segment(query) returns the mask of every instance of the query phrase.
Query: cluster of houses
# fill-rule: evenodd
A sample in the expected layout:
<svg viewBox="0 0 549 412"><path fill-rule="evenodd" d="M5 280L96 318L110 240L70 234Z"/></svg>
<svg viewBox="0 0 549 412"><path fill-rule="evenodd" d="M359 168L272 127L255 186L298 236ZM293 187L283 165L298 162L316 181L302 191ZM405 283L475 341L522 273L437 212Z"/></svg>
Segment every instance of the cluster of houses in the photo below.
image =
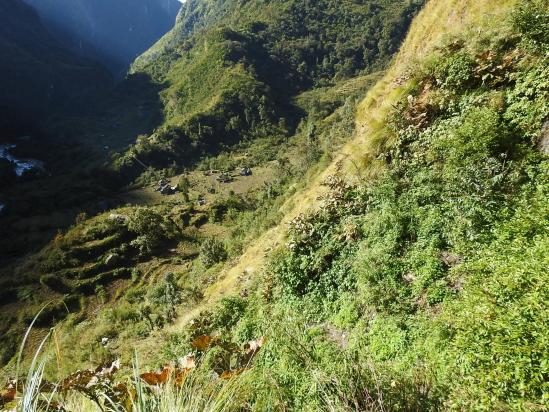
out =
<svg viewBox="0 0 549 412"><path fill-rule="evenodd" d="M170 182L165 179L161 179L157 184L154 190L159 193L163 195L171 195L176 194L179 190L177 186L172 186ZM216 180L221 183L231 183L234 179L234 175L228 172L221 172L217 170L209 170L204 172L204 176L208 176L217 175ZM241 167L239 171L239 176L252 176L252 169L248 167Z"/></svg>
<svg viewBox="0 0 549 412"><path fill-rule="evenodd" d="M221 172L218 170L209 170L204 172L204 176L208 176L217 175L216 180L221 182L226 183L233 181L234 177L230 172ZM241 167L239 171L239 175L242 176L251 176L252 174L252 169L248 167Z"/></svg>
<svg viewBox="0 0 549 412"><path fill-rule="evenodd" d="M154 190L158 192L163 195L172 195L178 192L178 187L176 186L172 186L169 181L165 179L161 179Z"/></svg>

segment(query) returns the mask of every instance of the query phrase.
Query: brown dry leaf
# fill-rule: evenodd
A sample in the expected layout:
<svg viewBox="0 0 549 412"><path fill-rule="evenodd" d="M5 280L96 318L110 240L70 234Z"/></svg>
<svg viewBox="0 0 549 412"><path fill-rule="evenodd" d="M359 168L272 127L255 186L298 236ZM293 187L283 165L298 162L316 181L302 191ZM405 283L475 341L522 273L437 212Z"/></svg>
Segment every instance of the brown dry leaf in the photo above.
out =
<svg viewBox="0 0 549 412"><path fill-rule="evenodd" d="M201 351L205 351L211 344L213 342L213 338L207 335L201 335L195 339L191 342L191 346L196 349Z"/></svg>
<svg viewBox="0 0 549 412"><path fill-rule="evenodd" d="M224 371L220 376L220 378L225 380L229 380L239 375L247 369L245 368L241 368L236 370Z"/></svg>
<svg viewBox="0 0 549 412"><path fill-rule="evenodd" d="M16 392L15 386L8 386L7 388L0 393L0 405L4 405L11 402L15 400Z"/></svg>
<svg viewBox="0 0 549 412"><path fill-rule="evenodd" d="M95 375L95 371L87 370L82 371L78 370L61 381L60 386L60 391L66 391L87 386Z"/></svg>
<svg viewBox="0 0 549 412"><path fill-rule="evenodd" d="M172 377L174 383L179 386L181 386L185 378L190 371L196 367L194 356L188 355L180 361L182 364L186 364L188 367L174 369L172 366L168 365L160 372L145 373L139 376L148 384L154 386L158 386L163 385L169 382Z"/></svg>
<svg viewBox="0 0 549 412"><path fill-rule="evenodd" d="M110 380L115 373L120 369L120 360L118 359L110 364L102 365L93 370L89 370L77 371L62 380L59 387L61 391L77 390L96 385L102 379L106 379Z"/></svg>
<svg viewBox="0 0 549 412"><path fill-rule="evenodd" d="M150 372L148 373L144 373L140 375L140 378L150 385L158 385L159 383L159 376L160 374L154 372Z"/></svg>
<svg viewBox="0 0 549 412"><path fill-rule="evenodd" d="M161 385L165 384L168 380L174 369L170 366L165 366L163 370L159 373L154 372L144 373L139 376L148 384L151 385Z"/></svg>

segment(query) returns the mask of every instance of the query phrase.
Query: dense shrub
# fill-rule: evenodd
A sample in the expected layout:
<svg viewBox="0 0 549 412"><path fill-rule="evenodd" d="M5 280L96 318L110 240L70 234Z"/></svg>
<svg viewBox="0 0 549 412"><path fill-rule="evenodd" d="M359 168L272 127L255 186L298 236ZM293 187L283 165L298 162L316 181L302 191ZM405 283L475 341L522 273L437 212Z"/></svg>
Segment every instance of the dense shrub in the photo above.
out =
<svg viewBox="0 0 549 412"><path fill-rule="evenodd" d="M129 217L128 226L128 230L138 236L129 243L133 247L139 252L140 256L148 256L163 242L172 238L175 236L175 226L172 221L167 220L158 212L151 208L142 207L133 210Z"/></svg>
<svg viewBox="0 0 549 412"><path fill-rule="evenodd" d="M238 297L223 298L213 311L211 318L211 326L215 328L226 328L228 329L234 326L242 316L247 306L247 303L245 299Z"/></svg>
<svg viewBox="0 0 549 412"><path fill-rule="evenodd" d="M235 195L231 195L224 198L218 199L210 206L209 211L210 218L212 222L218 223L222 222L225 217L230 213L239 212L252 208L249 202L241 196Z"/></svg>
<svg viewBox="0 0 549 412"><path fill-rule="evenodd" d="M545 0L522 0L518 5L513 15L513 20L515 25L526 38L529 41L536 46L546 50L549 46L549 6Z"/></svg>
<svg viewBox="0 0 549 412"><path fill-rule="evenodd" d="M159 307L166 321L170 322L174 319L176 314L175 309L177 305L181 303L181 296L180 289L176 282L175 277L173 273L167 273L162 280L149 292L148 297L152 304Z"/></svg>
<svg viewBox="0 0 549 412"><path fill-rule="evenodd" d="M163 237L165 233L163 229L164 220L159 213L150 208L136 208L131 214L129 218L128 227L129 230L134 233L141 236L148 236L152 239L158 239Z"/></svg>
<svg viewBox="0 0 549 412"><path fill-rule="evenodd" d="M203 264L208 268L220 262L224 261L227 257L227 253L224 244L220 241L213 238L208 238L202 242L200 250L200 258Z"/></svg>
<svg viewBox="0 0 549 412"><path fill-rule="evenodd" d="M473 70L475 63L472 57L465 53L458 53L449 59L444 60L444 64L437 68L436 75L437 81L441 83L443 87L449 88L453 90L460 91L464 90L465 88L473 86L474 77Z"/></svg>
<svg viewBox="0 0 549 412"><path fill-rule="evenodd" d="M546 405L549 385L545 377L549 371L546 360L549 348L546 337L549 311L548 271L549 241L547 230L549 223L549 171L547 162L537 171L536 182L523 191L518 207L509 220L496 229L495 239L475 254L475 258L461 270L468 275L467 286L460 298L451 304L446 313L454 334L451 344L453 359L456 365L456 383L450 402L455 407L469 409L481 404L487 407L494 404L509 405L518 409L528 402L538 405Z"/></svg>

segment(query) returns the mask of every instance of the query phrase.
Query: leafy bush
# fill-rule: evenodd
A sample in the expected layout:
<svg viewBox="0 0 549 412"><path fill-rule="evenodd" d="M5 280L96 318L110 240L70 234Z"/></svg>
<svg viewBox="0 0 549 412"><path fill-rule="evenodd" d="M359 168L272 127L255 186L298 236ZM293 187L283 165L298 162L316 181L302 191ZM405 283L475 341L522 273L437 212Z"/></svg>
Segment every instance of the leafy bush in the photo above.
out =
<svg viewBox="0 0 549 412"><path fill-rule="evenodd" d="M174 319L176 314L175 309L176 307L181 301L180 289L177 284L173 273L167 273L164 277L162 281L157 284L148 294L149 300L155 305L160 307L166 321L170 322Z"/></svg>
<svg viewBox="0 0 549 412"><path fill-rule="evenodd" d="M242 197L233 194L223 199L218 199L210 206L209 211L211 221L218 223L223 221L223 220L229 213L240 212L251 208L250 203Z"/></svg>
<svg viewBox="0 0 549 412"><path fill-rule="evenodd" d="M68 267L78 265L78 261L74 259L71 259L67 253L59 248L54 247L43 252L41 264L42 269L46 271L54 271Z"/></svg>
<svg viewBox="0 0 549 412"><path fill-rule="evenodd" d="M150 208L141 207L136 209L130 214L128 224L128 229L132 232L138 235L150 237L152 239L159 239L163 237L165 233L163 229L164 220L160 214Z"/></svg>
<svg viewBox="0 0 549 412"><path fill-rule="evenodd" d="M542 0L521 0L513 14L513 21L515 26L523 35L526 39L536 46L546 50L549 46L549 7L546 1Z"/></svg>
<svg viewBox="0 0 549 412"><path fill-rule="evenodd" d="M189 196L190 184L189 180L186 176L182 176L179 181L177 186L179 191L180 191L185 201L189 201Z"/></svg>
<svg viewBox="0 0 549 412"><path fill-rule="evenodd" d="M290 228L289 251L281 256L272 268L288 293L301 296L311 293L334 301L339 293L354 289L356 279L350 259L356 250L356 242L361 236L360 230L352 219L348 219L344 209L346 200L352 203L357 194L352 187L343 186L336 189L348 192L333 194L324 201L328 204L323 210L308 217L301 216L293 221ZM336 185L343 184L336 178ZM340 196L349 196L344 201Z"/></svg>
<svg viewBox="0 0 549 412"><path fill-rule="evenodd" d="M513 77L516 82L516 86L506 94L506 98L508 106L504 114L504 118L533 141L536 141L540 134L543 122L545 122L549 114L549 109L546 103L549 98L549 65L537 65L531 68L528 68L515 74Z"/></svg>
<svg viewBox="0 0 549 412"><path fill-rule="evenodd" d="M200 258L203 264L208 268L214 265L227 259L227 253L225 247L223 243L213 238L208 238L202 242L200 250Z"/></svg>
<svg viewBox="0 0 549 412"><path fill-rule="evenodd" d="M128 230L138 236L130 242L130 245L139 251L140 256L149 256L162 242L174 237L175 230L173 222L167 220L159 213L151 208L141 207L132 211L129 217L128 225Z"/></svg>
<svg viewBox="0 0 549 412"><path fill-rule="evenodd" d="M221 300L214 310L211 317L211 326L215 328L228 329L232 328L239 321L247 307L247 302L243 298L237 297L229 297Z"/></svg>
<svg viewBox="0 0 549 412"><path fill-rule="evenodd" d="M473 71L475 64L474 60L466 53L457 53L456 55L449 59L444 60L444 64L438 67L436 71L437 81L441 83L443 87L450 89L450 90L461 91L473 85L474 76Z"/></svg>

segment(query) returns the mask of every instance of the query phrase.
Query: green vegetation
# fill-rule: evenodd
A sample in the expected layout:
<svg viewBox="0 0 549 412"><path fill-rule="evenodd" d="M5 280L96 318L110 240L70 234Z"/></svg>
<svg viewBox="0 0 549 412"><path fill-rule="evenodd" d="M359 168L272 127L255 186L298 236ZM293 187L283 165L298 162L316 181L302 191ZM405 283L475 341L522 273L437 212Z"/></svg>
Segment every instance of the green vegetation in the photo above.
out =
<svg viewBox="0 0 549 412"><path fill-rule="evenodd" d="M538 47L542 50L546 50L549 42L549 36L548 31L549 27L549 23L547 19L548 11L546 3L542 0L527 0L529 1L524 1L519 4L516 11L513 16L514 23L520 30L525 39L533 46Z"/></svg>
<svg viewBox="0 0 549 412"><path fill-rule="evenodd" d="M201 246L200 254L202 263L208 268L212 266L217 263L221 262L227 258L227 253L224 246L221 242L214 239L206 239Z"/></svg>
<svg viewBox="0 0 549 412"><path fill-rule="evenodd" d="M548 203L548 167L546 157L537 151L537 139L549 113L546 56L533 52L513 34L498 35L492 33L472 44L455 37L431 60L427 61L408 83L406 96L389 116L384 132L392 144L384 153L387 170L373 182L350 185L337 175L326 182L330 190L319 212L297 218L291 226L287 248L275 258L262 283L275 282L269 297L261 284L231 334L236 343L253 336L266 335L270 342L251 372L256 382L250 402L259 409L266 404L298 410L336 407L369 408L381 401L388 410L475 409L542 409L547 407L547 293Z"/></svg>
<svg viewBox="0 0 549 412"><path fill-rule="evenodd" d="M405 31L395 33L419 6L410 2L350 2L312 1L238 2L214 0L190 5L176 29L186 34L178 40L175 31L134 66L167 85L162 94L165 111L164 124L116 158L116 167L133 178L138 174L134 159L152 166L124 196L137 202L90 218L82 215L71 229L59 233L53 242L16 269L26 275L2 285L18 303L30 305L25 313L2 316L2 342L11 345L44 299L56 298L37 317L39 332L53 326L57 339L45 355L57 361L42 364L48 379L62 382L52 398L75 410L151 411L206 410L384 411L389 410L544 410L549 408L548 362L549 166L546 148L549 93L548 42L543 30L549 17L546 1L522 0L492 29L457 32L443 37L420 61L408 62L400 77L389 79L388 104L372 108L373 132L363 138L367 145L345 145L354 134L370 132L368 128L355 130L356 105L381 74L373 71L385 65ZM94 396L62 379L76 367L107 366L83 374L103 384ZM143 183L168 177L182 192L165 198ZM8 372L14 368L13 351L0 351ZM125 366L115 379L109 365L119 357ZM343 160L357 153L361 162L346 168ZM420 24L412 36L432 36ZM240 176L241 167L252 167L253 176ZM31 386L20 400L37 398ZM140 373L168 363L158 372ZM362 29L370 35L371 43L361 37ZM301 33L299 20L312 35ZM354 60L346 54L360 49ZM177 174L192 163L196 168Z"/></svg>

